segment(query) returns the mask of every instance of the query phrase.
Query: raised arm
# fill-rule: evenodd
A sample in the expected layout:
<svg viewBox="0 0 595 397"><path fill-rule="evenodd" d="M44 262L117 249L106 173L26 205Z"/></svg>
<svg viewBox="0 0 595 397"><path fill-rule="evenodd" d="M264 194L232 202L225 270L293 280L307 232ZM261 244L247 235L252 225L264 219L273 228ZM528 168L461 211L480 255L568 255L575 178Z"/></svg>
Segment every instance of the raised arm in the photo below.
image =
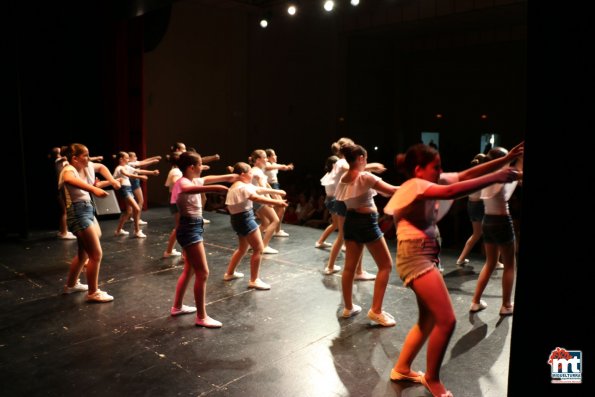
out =
<svg viewBox="0 0 595 397"><path fill-rule="evenodd" d="M147 159L137 161L137 167L145 167L158 163L161 159L163 157L159 156L151 156L153 157L145 158Z"/></svg>
<svg viewBox="0 0 595 397"><path fill-rule="evenodd" d="M475 178L447 185L440 185L436 184L429 187L421 196L426 199L455 199L460 198L494 183L504 183L511 182L520 178L522 174L510 167L507 168Z"/></svg>
<svg viewBox="0 0 595 397"><path fill-rule="evenodd" d="M216 155L205 156L201 156L202 162L204 164L214 161L220 160L220 155L218 154L214 154Z"/></svg>
<svg viewBox="0 0 595 397"><path fill-rule="evenodd" d="M234 173L230 173L232 174L216 175L210 175L203 177L204 183L205 185L208 184L227 182L228 183L233 183L239 180L239 175Z"/></svg>
<svg viewBox="0 0 595 397"><path fill-rule="evenodd" d="M477 165L458 173L459 180L463 181L481 176L499 169L510 163L514 160L522 156L524 151L524 142L521 142L509 151L506 156L499 158Z"/></svg>

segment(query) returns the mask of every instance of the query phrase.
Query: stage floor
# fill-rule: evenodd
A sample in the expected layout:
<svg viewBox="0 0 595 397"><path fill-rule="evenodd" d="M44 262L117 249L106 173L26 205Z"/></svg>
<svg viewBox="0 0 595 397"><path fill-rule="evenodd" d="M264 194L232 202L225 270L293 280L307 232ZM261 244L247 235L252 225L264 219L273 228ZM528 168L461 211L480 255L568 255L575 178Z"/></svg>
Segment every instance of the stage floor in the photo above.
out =
<svg viewBox="0 0 595 397"><path fill-rule="evenodd" d="M270 291L248 290L249 258L244 258L238 268L246 278L225 282L222 277L237 241L226 214L207 212L204 216L212 222L205 226L204 242L210 269L207 291L208 314L223 323L221 330L195 327L193 315L170 317L169 312L181 266L179 258L161 259L174 221L167 207L144 211L142 217L149 225L142 227L148 238L114 237L117 219L101 219L103 258L100 274L100 288L115 296L113 303L86 304L84 293L61 295L70 260L76 251L76 241L56 239L56 231L33 232L26 241L0 241L0 376L3 396L84 396L256 396L260 397L391 396L411 397L430 396L421 384L391 382L389 376L406 334L418 318L414 293L403 286L393 267L383 309L394 315L398 325L389 329L372 324L366 315L372 299L373 281L356 281L353 302L363 307L362 313L348 320L340 317L342 307L340 273L327 277L322 271L330 252L313 247L322 230L283 224L290 238L274 238L270 245L280 254L264 255L260 277L273 287ZM480 255L473 256L468 268L461 270L455 266L457 252L445 250L441 256L445 268L444 277L451 295L458 321L441 369L443 381L456 397L501 397L507 395L512 316L501 318L498 313L501 302L501 271L496 270L483 296L489 308L471 316L467 310L483 262ZM425 346L414 363L414 369L425 371ZM363 256L366 270L375 273L377 268L368 252ZM192 288L188 288L184 302L194 306ZM388 241L394 263L395 241ZM343 254L336 264L343 266Z"/></svg>

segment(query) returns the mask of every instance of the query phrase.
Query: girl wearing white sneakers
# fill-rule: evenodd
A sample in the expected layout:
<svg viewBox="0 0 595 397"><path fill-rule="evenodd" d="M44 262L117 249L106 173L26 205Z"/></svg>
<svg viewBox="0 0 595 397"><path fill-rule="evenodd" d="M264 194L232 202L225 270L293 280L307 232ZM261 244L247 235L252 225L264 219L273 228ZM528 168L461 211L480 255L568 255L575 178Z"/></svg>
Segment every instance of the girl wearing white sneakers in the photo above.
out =
<svg viewBox="0 0 595 397"><path fill-rule="evenodd" d="M253 248L250 263L250 279L248 287L267 291L271 287L259 278L259 271L264 245L259 227L255 219L253 208L253 201L264 205L287 206L287 201L280 199L273 199L265 195L273 194L285 197L286 193L282 190L258 187L251 183L253 178L252 169L248 164L239 161L232 169L234 174L239 175L239 179L229 189L226 200L232 227L238 236L238 247L233 253L224 276L225 281L243 277L244 274L234 271L247 251L249 246Z"/></svg>
<svg viewBox="0 0 595 397"><path fill-rule="evenodd" d="M171 193L177 197L176 203L179 210L179 219L176 225L176 236L178 243L182 246L184 254L184 269L178 280L173 305L170 312L172 316L197 312L196 325L211 328L218 328L222 326L221 322L213 319L207 315L205 303L206 295L206 287L209 271L202 235L204 230L203 226L201 193L212 192L225 192L229 189L223 185L210 185L216 183L227 182L231 183L237 179L237 175L233 174L223 175L211 175L200 178L203 163L199 154L192 152L184 152L179 156L178 164L183 176L177 180ZM187 306L182 304L189 280L195 273L194 294L196 307Z"/></svg>
<svg viewBox="0 0 595 397"><path fill-rule="evenodd" d="M109 194L104 190L96 186L94 175L90 175L86 170L89 165L89 152L86 146L76 143L68 146L64 154L69 162L60 173L58 186L62 191L65 202L68 227L77 238L78 252L71 262L66 283L63 290L64 294L87 291L87 302L108 302L113 300L112 296L98 288L98 277L102 255L102 249L100 243L101 231L95 215L95 208L90 193L98 197L105 197ZM121 185L107 172L104 176L108 177L108 181L96 185L110 183L117 189ZM81 284L79 280L80 273L85 265L87 284Z"/></svg>

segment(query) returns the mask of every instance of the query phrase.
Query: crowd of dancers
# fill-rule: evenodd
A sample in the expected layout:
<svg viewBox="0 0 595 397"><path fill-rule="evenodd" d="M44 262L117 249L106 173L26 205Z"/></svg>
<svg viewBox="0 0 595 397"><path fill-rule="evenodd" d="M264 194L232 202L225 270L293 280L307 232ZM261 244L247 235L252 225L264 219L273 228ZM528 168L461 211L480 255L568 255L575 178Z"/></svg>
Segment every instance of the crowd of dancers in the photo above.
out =
<svg viewBox="0 0 595 397"><path fill-rule="evenodd" d="M484 156L476 156L470 168L460 172L443 173L439 152L429 145L417 144L396 157L396 166L408 178L398 187L377 176L387 169L382 163L368 163L366 149L349 138L342 138L331 145L332 156L328 158L321 184L326 192L325 205L331 215L331 221L315 244L316 248L331 248L323 273L328 276L341 272L343 306L341 317L348 318L357 315L363 309L353 301L352 287L355 280L374 280L373 299L366 316L372 321L387 328L396 325L395 317L383 309L383 301L392 268L393 260L378 223L380 212L373 197L380 194L390 199L381 212L393 218L397 237L396 270L404 285L416 294L419 313L418 321L408 332L390 376L391 380L422 383L434 396L452 396L440 380L440 367L455 326L456 320L451 300L440 270L440 236L437 223L445 215L454 199L469 196L469 213L474 230L456 264L462 266L468 262L467 255L483 234L486 258L470 306L472 313L488 308L481 297L493 271L501 263L503 267L501 315L513 315L512 290L515 268L515 234L507 202L522 176L523 143L508 151L502 147L493 148ZM163 257L182 256L184 267L176 285L170 314L174 316L196 313L195 325L208 328L219 328L223 324L207 314L205 304L209 268L203 241L203 210L208 192L223 192L232 230L237 234L238 245L231 256L223 280L230 281L244 278L237 268L250 249L248 288L265 291L272 287L259 276L262 255L274 255L279 251L269 246L274 237L288 238L289 234L280 228L288 200L277 179L277 171L291 171L294 164L279 164L274 149L257 149L250 154L248 163L238 162L222 175L203 175L208 162L219 160L219 155L202 156L182 143L175 143L168 158L172 165L165 184L170 193L170 208L175 220ZM97 287L102 251L100 242L101 230L95 215L93 196L104 197L109 193L104 188L111 185L125 205L114 234L120 236L130 234L122 228L132 218L135 238L146 238L141 217L143 198L139 182L160 172L146 169L161 160L160 155L139 161L132 152L120 152L114 157L118 164L113 173L96 158L92 159L86 146L76 143L54 151L58 180L59 199L62 211L58 237L78 240L78 249L70 265L63 293L87 292L86 301L100 303L113 301L114 297ZM427 341L426 373L411 368L411 364ZM365 246L377 266L377 274L370 274L361 267ZM193 276L194 306L183 304L185 292ZM342 248L345 252L344 268L334 264ZM333 245L325 241L336 229L337 234ZM79 279L84 268L87 285ZM177 242L183 252L174 249Z"/></svg>

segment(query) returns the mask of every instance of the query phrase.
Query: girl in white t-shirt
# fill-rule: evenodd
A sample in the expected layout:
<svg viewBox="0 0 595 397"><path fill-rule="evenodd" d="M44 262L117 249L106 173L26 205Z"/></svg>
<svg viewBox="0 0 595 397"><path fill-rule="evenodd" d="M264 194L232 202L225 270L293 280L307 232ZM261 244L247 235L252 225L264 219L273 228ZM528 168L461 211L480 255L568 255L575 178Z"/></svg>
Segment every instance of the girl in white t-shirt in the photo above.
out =
<svg viewBox="0 0 595 397"><path fill-rule="evenodd" d="M440 200L450 200L461 197L494 183L516 180L520 175L517 171L509 168L494 172L513 159L523 154L523 143L512 149L507 157L487 162L458 173L442 174L440 154L436 150L424 144L418 144L411 147L404 156L397 156L397 166L409 179L403 183L384 208L385 213L394 217L397 231L397 250L396 269L405 285L411 288L416 295L419 311L417 323L411 328L404 342L399 356L390 376L391 380L400 381L404 380L422 383L435 396L447 397L452 395L441 382L440 377L441 364L456 323L454 311L445 282L437 267L439 251L437 221L449 210L449 205L441 205ZM428 338L426 374L411 370L411 364Z"/></svg>
<svg viewBox="0 0 595 397"><path fill-rule="evenodd" d="M226 272L224 276L225 281L243 277L243 274L235 271L237 266L247 251L249 246L253 248L250 263L250 279L248 287L260 290L267 290L271 287L259 278L259 271L264 245L259 227L255 220L253 208L253 201L263 205L287 206L287 201L280 199L272 199L267 195L271 194L285 196L285 191L255 186L251 183L253 179L252 168L246 163L241 162L234 164L233 173L239 175L239 180L230 187L226 199L232 227L238 236L238 247L234 252L231 258Z"/></svg>
<svg viewBox="0 0 595 397"><path fill-rule="evenodd" d="M281 189L278 179L278 171L290 171L294 169L294 165L292 163L288 164L281 164L277 163L278 158L274 149L270 148L265 150L267 157L267 159L264 172L267 177L268 185L272 188L277 190ZM285 212L285 207L274 207L275 212L276 212L280 222L275 231L274 237L289 237L288 233L281 229L281 224L283 220ZM276 199L281 197L272 197Z"/></svg>

